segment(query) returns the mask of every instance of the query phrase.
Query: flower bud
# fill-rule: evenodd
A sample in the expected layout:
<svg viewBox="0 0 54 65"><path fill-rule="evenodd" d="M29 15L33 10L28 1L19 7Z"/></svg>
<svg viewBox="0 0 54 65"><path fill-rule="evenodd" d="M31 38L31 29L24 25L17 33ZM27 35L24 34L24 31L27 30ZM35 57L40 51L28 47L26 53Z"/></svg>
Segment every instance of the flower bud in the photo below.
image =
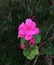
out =
<svg viewBox="0 0 54 65"><path fill-rule="evenodd" d="M32 38L29 42L29 44L33 46L35 41L34 37L33 40Z"/></svg>
<svg viewBox="0 0 54 65"><path fill-rule="evenodd" d="M25 48L25 44L21 44L20 46L20 50L21 48L22 50Z"/></svg>

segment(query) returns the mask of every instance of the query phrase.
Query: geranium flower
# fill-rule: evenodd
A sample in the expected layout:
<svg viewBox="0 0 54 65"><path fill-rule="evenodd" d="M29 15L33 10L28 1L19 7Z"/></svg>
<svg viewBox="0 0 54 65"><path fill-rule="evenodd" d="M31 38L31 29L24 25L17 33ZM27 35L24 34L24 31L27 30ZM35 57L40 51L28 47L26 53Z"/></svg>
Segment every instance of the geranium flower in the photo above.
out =
<svg viewBox="0 0 54 65"><path fill-rule="evenodd" d="M25 23L21 22L23 23L19 26L18 31L18 38L22 38L22 36L25 40L29 40L33 38L33 35L38 34L39 34L39 30L36 26L36 23L34 22L30 19L26 19Z"/></svg>

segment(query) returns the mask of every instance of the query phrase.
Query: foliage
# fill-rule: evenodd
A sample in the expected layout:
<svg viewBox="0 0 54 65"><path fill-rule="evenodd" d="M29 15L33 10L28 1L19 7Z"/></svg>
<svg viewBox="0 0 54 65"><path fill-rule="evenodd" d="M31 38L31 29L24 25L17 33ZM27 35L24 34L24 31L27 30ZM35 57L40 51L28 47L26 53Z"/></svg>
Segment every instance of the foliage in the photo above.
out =
<svg viewBox="0 0 54 65"><path fill-rule="evenodd" d="M20 42L22 45L25 41L24 38L21 38Z"/></svg>
<svg viewBox="0 0 54 65"><path fill-rule="evenodd" d="M40 42L41 40L41 36L39 35L34 35L35 40L35 44L41 43Z"/></svg>
<svg viewBox="0 0 54 65"><path fill-rule="evenodd" d="M29 49L25 48L23 52L24 56L28 59L30 60L34 59L37 54L38 56L38 48L39 47L35 46L31 49Z"/></svg>

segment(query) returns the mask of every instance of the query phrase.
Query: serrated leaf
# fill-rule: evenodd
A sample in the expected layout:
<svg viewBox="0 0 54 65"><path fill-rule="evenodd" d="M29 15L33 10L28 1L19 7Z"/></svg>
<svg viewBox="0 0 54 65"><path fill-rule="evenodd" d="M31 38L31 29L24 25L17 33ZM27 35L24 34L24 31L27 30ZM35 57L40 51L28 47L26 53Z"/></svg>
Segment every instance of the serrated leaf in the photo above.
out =
<svg viewBox="0 0 54 65"><path fill-rule="evenodd" d="M37 54L38 56L38 48L39 47L35 46L30 50L29 51L26 47L23 52L23 53L26 58L30 60L34 59Z"/></svg>
<svg viewBox="0 0 54 65"><path fill-rule="evenodd" d="M25 41L24 38L21 38L21 42L19 43L24 44Z"/></svg>
<svg viewBox="0 0 54 65"><path fill-rule="evenodd" d="M34 35L35 40L35 44L41 43L40 42L41 40L41 36L39 35Z"/></svg>

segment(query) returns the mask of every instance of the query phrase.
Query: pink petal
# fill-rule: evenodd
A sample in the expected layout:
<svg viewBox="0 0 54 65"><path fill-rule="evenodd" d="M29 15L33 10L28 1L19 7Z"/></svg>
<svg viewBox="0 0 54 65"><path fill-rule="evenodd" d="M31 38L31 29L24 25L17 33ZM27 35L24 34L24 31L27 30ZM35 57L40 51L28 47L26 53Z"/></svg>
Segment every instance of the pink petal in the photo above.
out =
<svg viewBox="0 0 54 65"><path fill-rule="evenodd" d="M40 29L36 28L32 30L31 29L31 34L39 34L39 30Z"/></svg>
<svg viewBox="0 0 54 65"><path fill-rule="evenodd" d="M36 34L39 34L40 31L39 28L36 28Z"/></svg>
<svg viewBox="0 0 54 65"><path fill-rule="evenodd" d="M25 36L25 32L23 30L19 30L18 34L18 38L24 37Z"/></svg>
<svg viewBox="0 0 54 65"><path fill-rule="evenodd" d="M25 28L25 24L22 22L23 23L19 26L18 30L23 29Z"/></svg>
<svg viewBox="0 0 54 65"><path fill-rule="evenodd" d="M36 26L36 23L34 22L31 23L32 28L33 30Z"/></svg>
<svg viewBox="0 0 54 65"><path fill-rule="evenodd" d="M31 40L32 39L32 35L27 35L23 38L25 38L25 40Z"/></svg>
<svg viewBox="0 0 54 65"><path fill-rule="evenodd" d="M27 25L31 24L32 20L30 19L26 19L26 23Z"/></svg>
<svg viewBox="0 0 54 65"><path fill-rule="evenodd" d="M36 27L36 23L34 22L32 22L32 24L35 28Z"/></svg>
<svg viewBox="0 0 54 65"><path fill-rule="evenodd" d="M30 19L26 19L26 23L25 23L27 27L31 27L29 28L34 29L36 27L36 23L34 22Z"/></svg>
<svg viewBox="0 0 54 65"><path fill-rule="evenodd" d="M32 36L32 31L30 30L25 30L25 34L28 35Z"/></svg>

